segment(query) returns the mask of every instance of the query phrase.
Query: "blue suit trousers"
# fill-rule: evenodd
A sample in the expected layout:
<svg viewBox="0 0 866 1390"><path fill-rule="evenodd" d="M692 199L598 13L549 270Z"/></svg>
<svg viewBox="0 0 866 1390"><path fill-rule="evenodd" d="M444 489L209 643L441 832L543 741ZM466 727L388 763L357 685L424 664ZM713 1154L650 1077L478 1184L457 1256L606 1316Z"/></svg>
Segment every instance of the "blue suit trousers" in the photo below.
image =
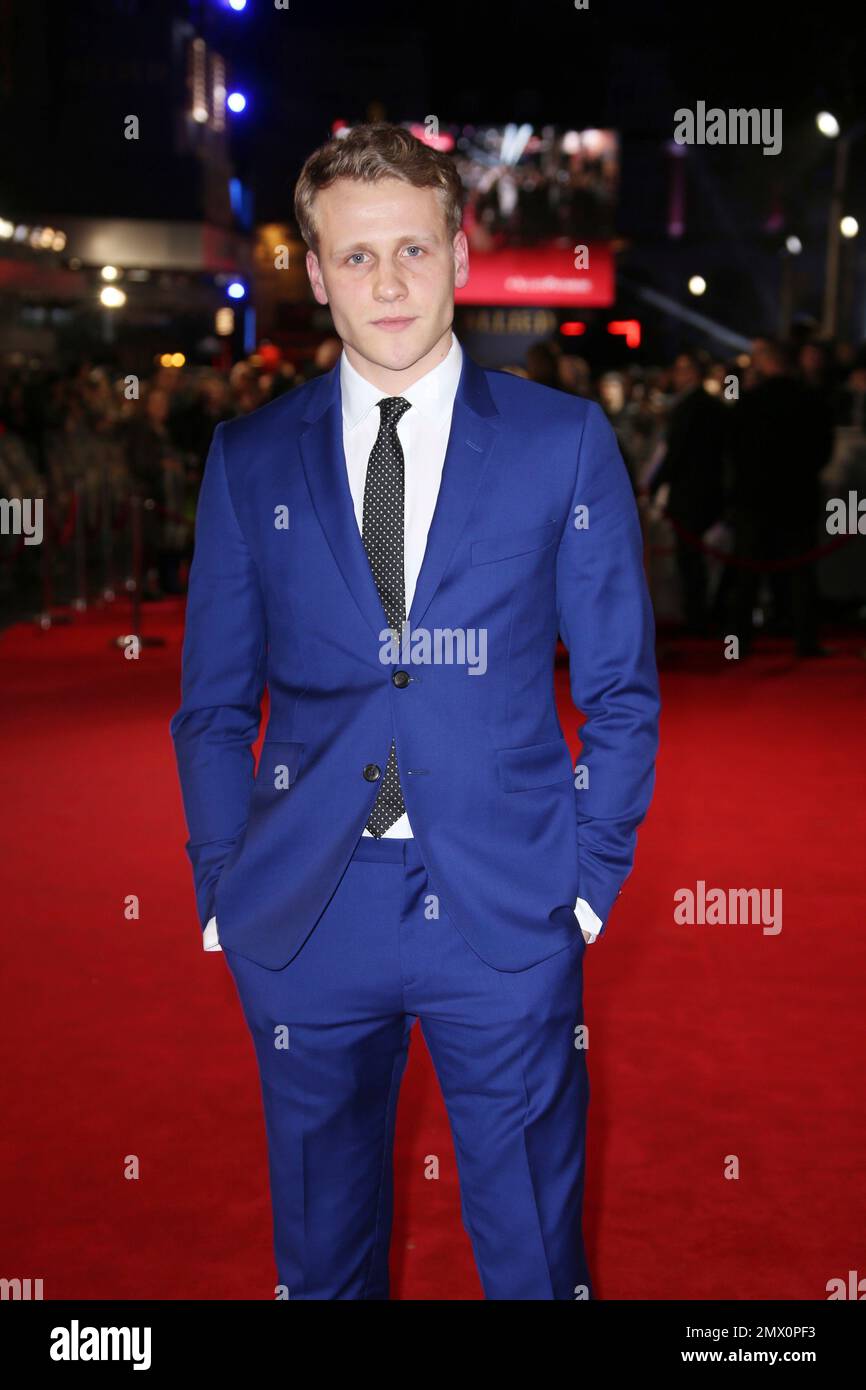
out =
<svg viewBox="0 0 866 1390"><path fill-rule="evenodd" d="M582 1024L582 980L585 943L579 929L571 943L527 970L495 970L477 955L445 912L414 839L360 839L322 916L288 964L275 970L223 948L256 1050L267 1138L278 1296L304 1300L389 1299L388 1259L393 1205L393 1143L398 1096L412 1025L419 1019L446 1105L455 1146L463 1218L487 1300L570 1300L593 1297L582 1235L586 1117L590 1090Z"/></svg>

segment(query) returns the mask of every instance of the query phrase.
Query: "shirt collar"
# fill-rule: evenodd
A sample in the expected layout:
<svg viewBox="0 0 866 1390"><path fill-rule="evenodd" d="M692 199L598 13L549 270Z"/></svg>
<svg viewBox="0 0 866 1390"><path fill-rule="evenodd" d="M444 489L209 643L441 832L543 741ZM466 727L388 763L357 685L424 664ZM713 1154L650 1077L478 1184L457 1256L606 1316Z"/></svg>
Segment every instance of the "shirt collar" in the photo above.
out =
<svg viewBox="0 0 866 1390"><path fill-rule="evenodd" d="M462 348L452 330L452 342L448 353L442 361L401 394L423 416L434 419L439 411L452 408L462 369ZM378 403L387 394L363 377L351 364L344 350L340 359L340 381L343 422L348 429L353 429Z"/></svg>

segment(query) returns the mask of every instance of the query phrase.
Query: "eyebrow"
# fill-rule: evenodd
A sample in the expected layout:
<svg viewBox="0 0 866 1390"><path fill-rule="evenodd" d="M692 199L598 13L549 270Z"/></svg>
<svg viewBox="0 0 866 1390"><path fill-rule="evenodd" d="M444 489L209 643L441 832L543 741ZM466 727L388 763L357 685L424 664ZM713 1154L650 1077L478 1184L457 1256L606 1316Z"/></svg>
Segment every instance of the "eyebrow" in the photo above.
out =
<svg viewBox="0 0 866 1390"><path fill-rule="evenodd" d="M337 258L360 251L367 251L374 252L375 248L369 243L360 240L348 244L334 251L332 258ZM414 244L423 242L432 243L438 243L439 239L436 233L431 232L423 233L413 233L409 232L397 238L398 243L410 242Z"/></svg>

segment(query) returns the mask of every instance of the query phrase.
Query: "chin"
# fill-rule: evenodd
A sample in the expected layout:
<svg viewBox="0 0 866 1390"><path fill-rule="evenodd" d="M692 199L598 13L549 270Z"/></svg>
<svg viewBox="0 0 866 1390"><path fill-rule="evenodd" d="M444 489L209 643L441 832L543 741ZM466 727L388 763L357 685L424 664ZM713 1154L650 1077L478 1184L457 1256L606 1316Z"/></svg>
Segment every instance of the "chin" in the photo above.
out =
<svg viewBox="0 0 866 1390"><path fill-rule="evenodd" d="M386 368L396 370L408 368L432 346L425 343L423 333L414 326L404 333L391 336L374 330L370 338L366 339L361 350L364 356Z"/></svg>
<svg viewBox="0 0 866 1390"><path fill-rule="evenodd" d="M415 335L404 335L403 341L385 345L384 356L389 365L401 368L411 367L428 350Z"/></svg>

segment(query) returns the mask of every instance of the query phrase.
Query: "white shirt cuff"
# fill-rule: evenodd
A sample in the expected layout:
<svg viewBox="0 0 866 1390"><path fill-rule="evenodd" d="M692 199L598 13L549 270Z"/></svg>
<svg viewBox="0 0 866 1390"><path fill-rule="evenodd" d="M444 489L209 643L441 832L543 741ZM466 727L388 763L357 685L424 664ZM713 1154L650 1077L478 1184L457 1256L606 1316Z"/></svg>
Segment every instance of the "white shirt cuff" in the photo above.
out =
<svg viewBox="0 0 866 1390"><path fill-rule="evenodd" d="M580 927L590 938L590 944L595 941L603 926L602 922L584 899L577 898L574 911Z"/></svg>
<svg viewBox="0 0 866 1390"><path fill-rule="evenodd" d="M203 949L206 951L222 951L217 932L217 925L216 916L210 918L205 928L203 935Z"/></svg>

